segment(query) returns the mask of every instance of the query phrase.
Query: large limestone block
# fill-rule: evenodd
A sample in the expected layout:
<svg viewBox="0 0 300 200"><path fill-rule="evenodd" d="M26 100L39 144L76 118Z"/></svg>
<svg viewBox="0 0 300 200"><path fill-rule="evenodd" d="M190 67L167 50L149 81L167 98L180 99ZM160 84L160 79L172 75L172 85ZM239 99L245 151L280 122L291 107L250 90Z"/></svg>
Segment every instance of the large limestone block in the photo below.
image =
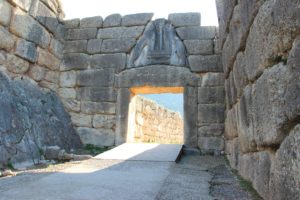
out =
<svg viewBox="0 0 300 200"><path fill-rule="evenodd" d="M175 27L188 26L200 26L201 18L201 17L200 13L173 13L168 15L168 19Z"/></svg>
<svg viewBox="0 0 300 200"><path fill-rule="evenodd" d="M76 126L79 127L91 127L92 125L92 116L90 115L88 115L80 113L73 113L71 112L70 114L72 123Z"/></svg>
<svg viewBox="0 0 300 200"><path fill-rule="evenodd" d="M44 80L49 81L51 83L55 83L57 85L59 82L59 72L55 71L53 71L47 70L45 74Z"/></svg>
<svg viewBox="0 0 300 200"><path fill-rule="evenodd" d="M184 43L188 53L190 55L198 54L203 55L208 55L213 54L214 49L213 44L213 40L184 40Z"/></svg>
<svg viewBox="0 0 300 200"><path fill-rule="evenodd" d="M79 53L71 53L69 54L65 54L62 63L61 61L60 70L63 71L73 70L80 69L87 69L89 65L89 57L87 54Z"/></svg>
<svg viewBox="0 0 300 200"><path fill-rule="evenodd" d="M5 65L8 71L19 74L22 74L28 71L29 67L29 63L26 61L16 56L11 54L7 54L6 62Z"/></svg>
<svg viewBox="0 0 300 200"><path fill-rule="evenodd" d="M77 77L77 85L80 86L91 86L95 87L108 86L106 87L113 86L114 84L114 70L112 69L87 69L89 70L80 71L78 72Z"/></svg>
<svg viewBox="0 0 300 200"><path fill-rule="evenodd" d="M10 4L5 1L2 1L0 5L0 11L1 15L0 16L0 24L3 24L1 25L7 26L9 24L11 17L11 9L12 11Z"/></svg>
<svg viewBox="0 0 300 200"><path fill-rule="evenodd" d="M133 26L131 27L119 27L107 28L99 29L98 33L97 38L103 39L107 39L124 38L137 38L143 33L144 27L145 26Z"/></svg>
<svg viewBox="0 0 300 200"><path fill-rule="evenodd" d="M40 0L43 2L54 12L57 13L59 6L59 1L55 0Z"/></svg>
<svg viewBox="0 0 300 200"><path fill-rule="evenodd" d="M28 11L31 5L32 1L33 0L9 0L12 4L17 6L25 10L26 11Z"/></svg>
<svg viewBox="0 0 300 200"><path fill-rule="evenodd" d="M202 87L198 89L198 103L201 104L224 104L225 102L225 94L224 87Z"/></svg>
<svg viewBox="0 0 300 200"><path fill-rule="evenodd" d="M176 28L177 33L182 40L205 40L214 39L216 35L216 27L212 26L204 26L200 27L184 27Z"/></svg>
<svg viewBox="0 0 300 200"><path fill-rule="evenodd" d="M60 79L59 83L61 87L75 87L76 83L76 71L68 71L66 72L61 72L60 75Z"/></svg>
<svg viewBox="0 0 300 200"><path fill-rule="evenodd" d="M224 78L224 74L222 73L213 73L209 72L209 73L204 74L202 78L201 88L202 87L211 87L224 86L225 79Z"/></svg>
<svg viewBox="0 0 300 200"><path fill-rule="evenodd" d="M120 14L110 14L112 15L107 16L104 21L103 23L103 27L105 28L107 27L111 27L120 26L121 24L121 22L122 18Z"/></svg>
<svg viewBox="0 0 300 200"><path fill-rule="evenodd" d="M192 55L188 57L188 58L191 69L191 71L196 72L223 72L222 66L220 58L220 55L209 55L205 56L199 55Z"/></svg>
<svg viewBox="0 0 300 200"><path fill-rule="evenodd" d="M123 70L125 68L126 64L126 58L127 58L125 53L117 53L115 54L109 54L93 55L91 58L91 62L90 64L92 68L107 68L116 69L117 72L119 72Z"/></svg>
<svg viewBox="0 0 300 200"><path fill-rule="evenodd" d="M123 26L131 26L146 25L152 18L154 14L152 13L140 13L136 14L132 14L123 16L121 24Z"/></svg>
<svg viewBox="0 0 300 200"><path fill-rule="evenodd" d="M79 112L81 108L80 109L81 105L81 102L75 99L62 99L62 101L66 110L70 112Z"/></svg>
<svg viewBox="0 0 300 200"><path fill-rule="evenodd" d="M66 20L64 22L64 26L67 28L71 28L69 29L73 28L71 29L79 28L80 23L80 19L78 18L74 19Z"/></svg>
<svg viewBox="0 0 300 200"><path fill-rule="evenodd" d="M47 51L43 49L39 48L38 49L38 58L37 62L40 66L44 66L50 69L51 70L55 70L59 69L60 64L60 60L53 55Z"/></svg>
<svg viewBox="0 0 300 200"><path fill-rule="evenodd" d="M224 124L211 124L207 125L204 125L199 127L198 129L198 133L199 137L212 137L216 136L214 137L222 136L224 132Z"/></svg>
<svg viewBox="0 0 300 200"><path fill-rule="evenodd" d="M66 33L65 38L67 40L82 40L95 39L97 34L97 28L84 28L82 29L68 29Z"/></svg>
<svg viewBox="0 0 300 200"><path fill-rule="evenodd" d="M89 54L93 54L100 53L101 51L102 39L92 39L88 41L87 46L87 51Z"/></svg>
<svg viewBox="0 0 300 200"><path fill-rule="evenodd" d="M43 27L36 21L33 18L22 11L18 9L14 9L12 20L10 26L10 31L18 36L35 43L36 44L37 44L43 48L45 48L49 45L50 41L50 34L46 31L47 30Z"/></svg>
<svg viewBox="0 0 300 200"><path fill-rule="evenodd" d="M118 53L120 52L129 53L131 49L132 49L136 42L137 41L133 38L122 38L120 39L107 39L103 40L101 48L101 53Z"/></svg>
<svg viewBox="0 0 300 200"><path fill-rule="evenodd" d="M60 60L63 56L63 50L64 46L63 46L62 42L61 42L58 40L54 38L52 38L51 41L49 48L49 51L58 58L60 58Z"/></svg>
<svg viewBox="0 0 300 200"><path fill-rule="evenodd" d="M236 89L236 93L237 97L239 97L243 94L243 90L248 83L247 75L245 70L246 68L245 57L243 53L241 52L237 54L236 61L235 61L232 74L234 82L234 85Z"/></svg>
<svg viewBox="0 0 300 200"><path fill-rule="evenodd" d="M198 122L199 124L216 123L223 123L224 121L225 110L224 105L220 104L214 104L216 105L210 104L199 104L198 107Z"/></svg>
<svg viewBox="0 0 300 200"><path fill-rule="evenodd" d="M77 128L77 132L79 135L83 144L92 144L98 147L109 147L114 145L114 142L115 134L112 130L108 129L99 129L87 128L79 127L81 128Z"/></svg>
<svg viewBox="0 0 300 200"><path fill-rule="evenodd" d="M87 40L77 40L75 41L67 41L65 42L64 51L62 52L67 53L86 53L87 51Z"/></svg>
<svg viewBox="0 0 300 200"><path fill-rule="evenodd" d="M33 63L36 62L37 58L37 50L35 44L22 39L19 39L17 42L15 52L15 54Z"/></svg>
<svg viewBox="0 0 300 200"><path fill-rule="evenodd" d="M225 121L225 131L224 135L226 139L231 140L237 137L238 137L237 120L237 108L238 104L234 106L229 110L227 110Z"/></svg>
<svg viewBox="0 0 300 200"><path fill-rule="evenodd" d="M4 27L0 26L0 49L3 49L9 51L13 48L15 43L15 39L11 33L7 31Z"/></svg>
<svg viewBox="0 0 300 200"><path fill-rule="evenodd" d="M81 110L83 113L90 114L115 114L116 112L116 105L115 103L105 102L94 102L82 101L81 104Z"/></svg>
<svg viewBox="0 0 300 200"><path fill-rule="evenodd" d="M233 140L225 140L225 153L227 158L229 162L231 167L237 170L238 169L239 161L239 149L238 138L234 138Z"/></svg>
<svg viewBox="0 0 300 200"><path fill-rule="evenodd" d="M95 115L93 118L93 127L96 128L102 128L111 129L115 129L116 123L116 116L114 115Z"/></svg>
<svg viewBox="0 0 300 200"><path fill-rule="evenodd" d="M115 89L110 87L82 87L78 89L77 99L88 101L97 101L112 102L116 102L116 99L117 97Z"/></svg>
<svg viewBox="0 0 300 200"><path fill-rule="evenodd" d="M34 14L35 18L45 27L53 33L55 33L59 23L55 13L50 10L47 6L40 2L39 2L35 13Z"/></svg>
<svg viewBox="0 0 300 200"><path fill-rule="evenodd" d="M58 93L61 98L68 99L75 99L76 97L76 90L73 88L59 88Z"/></svg>
<svg viewBox="0 0 300 200"><path fill-rule="evenodd" d="M43 67L37 65L33 65L35 66L31 67L28 73L30 78L31 78L36 81L40 81L45 77L46 69Z"/></svg>
<svg viewBox="0 0 300 200"><path fill-rule="evenodd" d="M80 28L98 28L102 27L103 21L102 17L100 16L95 16L97 17L92 17L84 18L80 20Z"/></svg>
<svg viewBox="0 0 300 200"><path fill-rule="evenodd" d="M220 137L199 137L198 140L198 147L202 150L206 151L215 150L220 151L224 150L224 139Z"/></svg>

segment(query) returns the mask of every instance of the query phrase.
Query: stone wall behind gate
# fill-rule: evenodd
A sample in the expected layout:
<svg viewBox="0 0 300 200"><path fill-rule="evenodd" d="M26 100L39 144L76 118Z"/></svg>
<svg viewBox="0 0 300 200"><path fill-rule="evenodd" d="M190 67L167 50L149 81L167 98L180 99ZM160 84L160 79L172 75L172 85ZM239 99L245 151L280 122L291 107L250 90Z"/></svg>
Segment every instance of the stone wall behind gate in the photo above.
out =
<svg viewBox="0 0 300 200"><path fill-rule="evenodd" d="M300 0L251 0L247 1L229 0L217 0L220 30L219 34L220 40L218 45L222 50L222 59L225 76L226 102L226 118L225 125L226 153L232 167L238 170L243 177L252 182L254 187L264 199L290 199L295 200L300 198L300 133L299 129L300 123L300 70Z"/></svg>

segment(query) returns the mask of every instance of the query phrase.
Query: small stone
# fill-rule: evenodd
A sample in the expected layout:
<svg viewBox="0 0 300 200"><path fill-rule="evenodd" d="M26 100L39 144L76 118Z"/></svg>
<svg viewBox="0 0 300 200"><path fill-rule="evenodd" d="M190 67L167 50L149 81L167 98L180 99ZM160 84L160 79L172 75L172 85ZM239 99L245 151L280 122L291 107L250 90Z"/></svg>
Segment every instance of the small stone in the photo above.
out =
<svg viewBox="0 0 300 200"><path fill-rule="evenodd" d="M154 14L152 13L140 13L138 14L132 14L124 16L122 19L121 25L124 26L130 26L145 25L151 20Z"/></svg>
<svg viewBox="0 0 300 200"><path fill-rule="evenodd" d="M103 42L101 48L101 53L117 53L122 52L129 53L131 49L132 49L136 42L137 41L133 38L126 38L122 39L109 39L103 40Z"/></svg>
<svg viewBox="0 0 300 200"><path fill-rule="evenodd" d="M7 26L9 24L11 16L11 8L10 4L5 1L1 1L0 6L0 24L5 25L3 26Z"/></svg>
<svg viewBox="0 0 300 200"><path fill-rule="evenodd" d="M87 40L77 40L75 41L67 41L65 42L64 51L62 52L67 53L85 53L87 50Z"/></svg>
<svg viewBox="0 0 300 200"><path fill-rule="evenodd" d="M79 28L80 20L79 18L75 18L77 19L66 20L65 19L64 24L66 28L70 28L74 29L75 28Z"/></svg>
<svg viewBox="0 0 300 200"><path fill-rule="evenodd" d="M67 72L61 72L60 75L60 86L63 87L74 87L76 84L76 72L74 71L69 71Z"/></svg>
<svg viewBox="0 0 300 200"><path fill-rule="evenodd" d="M65 39L70 40L82 40L95 39L97 34L97 28L85 28L83 29L68 29L66 33Z"/></svg>
<svg viewBox="0 0 300 200"><path fill-rule="evenodd" d="M37 58L37 52L35 44L22 39L19 39L17 42L15 53L17 55L33 63L36 62Z"/></svg>
<svg viewBox="0 0 300 200"><path fill-rule="evenodd" d="M45 73L46 71L44 67L41 67L37 65L36 65L32 67L31 67L29 71L29 76L36 81L40 81L45 77Z"/></svg>
<svg viewBox="0 0 300 200"><path fill-rule="evenodd" d="M111 27L120 26L121 24L121 22L122 18L120 14L112 14L108 16L107 16L104 21L103 23L103 27Z"/></svg>
<svg viewBox="0 0 300 200"><path fill-rule="evenodd" d="M29 67L29 63L26 61L16 56L11 54L7 54L7 58L6 67L8 70L8 71L19 74L22 74L28 71Z"/></svg>
<svg viewBox="0 0 300 200"><path fill-rule="evenodd" d="M80 28L98 28L102 27L103 21L102 17L101 16L98 16L94 17L90 17L81 19L80 24Z"/></svg>
<svg viewBox="0 0 300 200"><path fill-rule="evenodd" d="M214 39L216 35L216 27L212 26L202 26L200 27L181 27L176 29L177 32L179 36L182 40L205 40Z"/></svg>
<svg viewBox="0 0 300 200"><path fill-rule="evenodd" d="M90 54L100 53L101 51L102 39L92 39L88 41L87 48L87 52Z"/></svg>
<svg viewBox="0 0 300 200"><path fill-rule="evenodd" d="M63 104L67 111L79 112L80 111L80 107L81 105L80 101L79 101L75 99L62 99Z"/></svg>
<svg viewBox="0 0 300 200"><path fill-rule="evenodd" d="M60 88L58 91L59 96L66 99L75 99L76 97L76 92L74 88Z"/></svg>
<svg viewBox="0 0 300 200"><path fill-rule="evenodd" d="M37 63L41 66L44 66L50 69L51 70L55 70L59 69L60 61L59 59L58 59L53 55L47 51L44 50L40 48L38 48L38 59Z"/></svg>
<svg viewBox="0 0 300 200"><path fill-rule="evenodd" d="M58 84L59 80L59 73L56 71L51 71L47 70L45 75L44 80L48 81L52 83Z"/></svg>
<svg viewBox="0 0 300 200"><path fill-rule="evenodd" d="M175 27L188 26L200 26L200 23L201 17L200 13L171 13L173 14L169 14L168 19Z"/></svg>

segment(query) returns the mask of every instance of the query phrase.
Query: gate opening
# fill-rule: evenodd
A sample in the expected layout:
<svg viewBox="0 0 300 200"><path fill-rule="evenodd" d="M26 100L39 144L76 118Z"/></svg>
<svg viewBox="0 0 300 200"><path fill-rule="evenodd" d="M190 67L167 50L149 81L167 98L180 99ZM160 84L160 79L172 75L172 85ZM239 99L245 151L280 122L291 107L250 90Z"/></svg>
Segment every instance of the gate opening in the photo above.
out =
<svg viewBox="0 0 300 200"><path fill-rule="evenodd" d="M131 142L136 143L140 142L147 143L174 144L183 144L184 136L183 92L183 87L136 87L131 89L131 99L129 104L127 138L127 142Z"/></svg>

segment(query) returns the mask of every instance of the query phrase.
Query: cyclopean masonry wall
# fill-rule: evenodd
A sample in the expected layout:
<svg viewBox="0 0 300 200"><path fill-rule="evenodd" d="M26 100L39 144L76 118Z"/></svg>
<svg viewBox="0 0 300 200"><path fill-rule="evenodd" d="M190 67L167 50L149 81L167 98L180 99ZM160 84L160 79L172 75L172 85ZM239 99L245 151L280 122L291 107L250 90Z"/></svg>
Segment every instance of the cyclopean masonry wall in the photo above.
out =
<svg viewBox="0 0 300 200"><path fill-rule="evenodd" d="M118 14L109 15L104 21L101 17L95 17L65 21L65 27L68 29L65 36L64 58L61 67L59 94L72 117L72 121L84 143L90 143L100 146L108 146L117 145L126 142L128 121L128 108L131 96L131 88L148 86L155 87L184 87L185 112L184 131L186 145L192 147L198 147L204 151L213 152L221 152L224 147L223 137L224 107L224 78L219 53L215 48L216 27L206 27L200 26L200 13L170 14L168 20L162 19L151 21L153 14L149 13L122 16Z"/></svg>
<svg viewBox="0 0 300 200"><path fill-rule="evenodd" d="M232 167L238 170L242 176L253 183L254 187L264 199L300 199L300 105L300 64L300 1L274 0L265 1L261 0L242 1L230 0L217 0L220 29L219 45L222 49L222 60L225 74L226 96L226 120L225 125L226 153Z"/></svg>
<svg viewBox="0 0 300 200"><path fill-rule="evenodd" d="M127 137L127 141L132 142L153 142L157 143L170 144L174 143L181 144L183 143L183 118L179 112L172 111L153 101L138 95L132 98L129 109L129 128Z"/></svg>

